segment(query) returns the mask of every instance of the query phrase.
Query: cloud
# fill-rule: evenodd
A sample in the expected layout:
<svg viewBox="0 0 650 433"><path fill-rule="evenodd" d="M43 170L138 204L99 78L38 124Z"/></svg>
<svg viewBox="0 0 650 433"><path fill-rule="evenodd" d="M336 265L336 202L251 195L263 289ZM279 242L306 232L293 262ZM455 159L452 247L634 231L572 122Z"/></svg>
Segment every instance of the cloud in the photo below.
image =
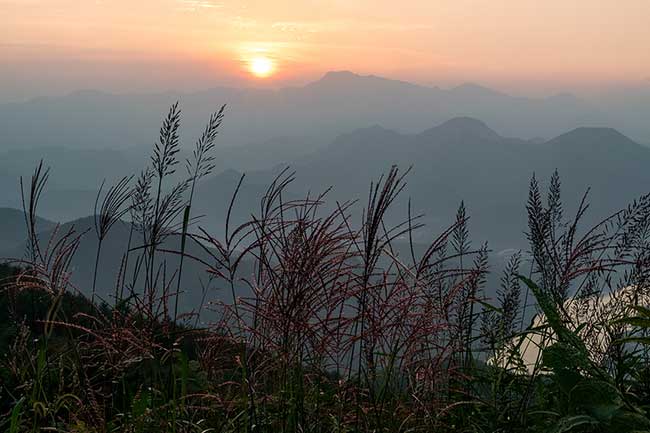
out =
<svg viewBox="0 0 650 433"><path fill-rule="evenodd" d="M283 21L281 22L276 22L272 24L272 28L279 31L283 32L298 33L296 32L315 33L323 30L323 25L316 23L301 22L291 21Z"/></svg>
<svg viewBox="0 0 650 433"><path fill-rule="evenodd" d="M272 23L272 29L289 33L309 33L332 32L345 30L384 31L395 32L428 30L432 28L430 24L416 24L412 23L404 24L398 24L387 22L366 22L355 20L339 20L335 21L280 21Z"/></svg>
<svg viewBox="0 0 650 433"><path fill-rule="evenodd" d="M211 0L177 0L180 5L179 10L184 11L191 12L195 12L199 11L203 9L213 9L222 8L223 4L219 2Z"/></svg>

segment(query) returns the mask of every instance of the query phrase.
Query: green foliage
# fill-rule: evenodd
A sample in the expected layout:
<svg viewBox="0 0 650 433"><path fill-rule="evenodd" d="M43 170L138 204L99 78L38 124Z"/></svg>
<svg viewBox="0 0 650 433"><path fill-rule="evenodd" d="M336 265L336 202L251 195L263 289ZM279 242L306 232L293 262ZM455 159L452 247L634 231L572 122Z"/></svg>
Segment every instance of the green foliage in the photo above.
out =
<svg viewBox="0 0 650 433"><path fill-rule="evenodd" d="M546 391L553 396L557 408L557 412L561 417L552 431L557 432L584 431L621 433L632 431L650 431L650 420L646 413L629 400L621 389L617 388L613 377L609 375L599 366L590 359L590 355L584 343L577 334L569 329L563 321L556 305L534 282L527 278L521 277L537 299L538 303L558 341L543 350L543 365L551 371L551 381Z"/></svg>

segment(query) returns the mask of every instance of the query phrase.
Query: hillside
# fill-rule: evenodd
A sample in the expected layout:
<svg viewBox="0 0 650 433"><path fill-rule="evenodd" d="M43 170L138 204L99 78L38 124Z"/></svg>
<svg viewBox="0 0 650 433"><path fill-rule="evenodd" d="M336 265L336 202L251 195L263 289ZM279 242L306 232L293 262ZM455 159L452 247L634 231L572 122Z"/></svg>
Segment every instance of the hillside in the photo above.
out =
<svg viewBox="0 0 650 433"><path fill-rule="evenodd" d="M26 224L24 214L22 210L10 208L0 208L0 258L3 251L14 251L24 249L18 257L21 257L25 247L26 233ZM50 221L39 217L37 221L37 226L40 230L47 231L51 230L55 226L55 222Z"/></svg>
<svg viewBox="0 0 650 433"><path fill-rule="evenodd" d="M403 168L414 167L407 180L408 186L397 207L403 209L402 213L393 211L391 221L396 222L406 217L406 201L411 197L414 211L423 212L430 230L422 240L450 224L457 207L463 199L472 217L471 223L476 239L489 239L495 249L521 248L526 222L524 205L531 176L535 173L540 182L547 181L556 168L563 179L563 191L568 202L577 202L588 187L592 187L591 210L586 217L613 212L645 192L650 182L650 174L646 168L650 163L650 149L633 141L616 130L605 128L578 128L547 141L538 142L504 137L479 120L464 117L453 119L417 134L404 134L378 126L361 129L340 136L329 145L292 164L291 169L296 171L297 179L290 190L296 196L317 192L333 186L331 197L338 200L361 199L359 206L364 205L370 181L375 180L394 163ZM265 186L279 171L275 169L248 173L240 198L243 209L248 209L263 192ZM216 197L225 195L236 183L235 178L228 180L217 175L202 184L199 195L201 203L217 203Z"/></svg>

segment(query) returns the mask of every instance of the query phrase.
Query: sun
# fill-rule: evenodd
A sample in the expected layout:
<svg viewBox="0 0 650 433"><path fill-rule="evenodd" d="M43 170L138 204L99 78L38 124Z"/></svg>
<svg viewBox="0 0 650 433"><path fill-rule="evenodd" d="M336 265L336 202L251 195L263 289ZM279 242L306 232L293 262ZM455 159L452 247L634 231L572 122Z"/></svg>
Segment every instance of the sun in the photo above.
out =
<svg viewBox="0 0 650 433"><path fill-rule="evenodd" d="M271 75L274 71L274 65L272 60L267 57L256 57L250 60L249 65L249 69L252 74L260 78L265 78Z"/></svg>

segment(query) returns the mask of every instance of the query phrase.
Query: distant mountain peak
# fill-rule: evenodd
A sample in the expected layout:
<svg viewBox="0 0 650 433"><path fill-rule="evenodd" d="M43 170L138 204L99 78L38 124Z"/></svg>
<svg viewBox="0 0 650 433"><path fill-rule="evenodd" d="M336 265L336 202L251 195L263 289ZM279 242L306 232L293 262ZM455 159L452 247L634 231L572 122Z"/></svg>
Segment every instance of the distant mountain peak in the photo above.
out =
<svg viewBox="0 0 650 433"><path fill-rule="evenodd" d="M348 70L342 70L338 71L327 71L319 81L350 79L361 78L362 76Z"/></svg>
<svg viewBox="0 0 650 433"><path fill-rule="evenodd" d="M502 93L487 87L475 83L471 83L467 82L460 85L451 89L451 93L461 94L466 96L470 96L474 97L479 96L507 96Z"/></svg>
<svg viewBox="0 0 650 433"><path fill-rule="evenodd" d="M307 87L336 86L343 86L367 81L369 79L377 79L377 77L371 76L363 76L347 70L342 70L340 71L330 71L326 73L319 79L307 85Z"/></svg>
<svg viewBox="0 0 650 433"><path fill-rule="evenodd" d="M326 73L318 80L307 85L307 88L311 87L314 88L324 87L328 89L337 87L348 88L352 86L359 87L369 87L374 90L383 88L374 87L379 85L394 89L419 89L424 87L404 81L373 75L362 75L346 70L340 71L330 71Z"/></svg>
<svg viewBox="0 0 650 433"><path fill-rule="evenodd" d="M619 149L624 146L629 147L640 147L642 146L631 139L614 128L606 127L579 127L557 137L549 141L549 143L559 145L589 148L600 147L615 148Z"/></svg>
<svg viewBox="0 0 650 433"><path fill-rule="evenodd" d="M613 128L609 127L578 127L562 135L567 136L586 138L593 138L597 137L601 139L609 139L626 140L633 141L617 130Z"/></svg>
<svg viewBox="0 0 650 433"><path fill-rule="evenodd" d="M469 139L496 140L501 139L500 135L486 125L483 121L470 117L456 117L445 122L440 125L422 132L419 136L425 136L452 139Z"/></svg>

